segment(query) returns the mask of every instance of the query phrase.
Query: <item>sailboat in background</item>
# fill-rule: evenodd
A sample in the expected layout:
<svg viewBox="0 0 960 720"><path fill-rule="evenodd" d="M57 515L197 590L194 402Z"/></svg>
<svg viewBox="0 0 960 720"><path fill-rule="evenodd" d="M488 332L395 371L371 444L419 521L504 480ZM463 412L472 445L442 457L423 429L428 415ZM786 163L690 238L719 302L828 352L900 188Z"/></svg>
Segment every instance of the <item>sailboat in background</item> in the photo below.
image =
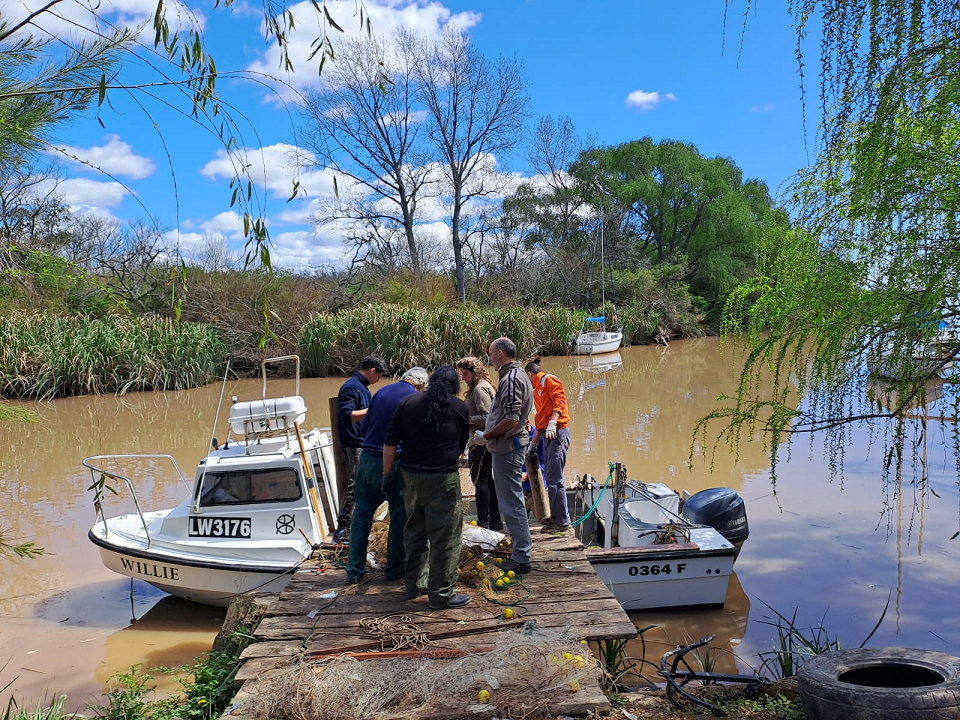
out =
<svg viewBox="0 0 960 720"><path fill-rule="evenodd" d="M623 335L622 329L618 324L615 331L607 331L606 326L606 319L604 315L593 317L586 317L577 336L571 339L571 349L573 354L580 355L594 355L616 351L622 345ZM600 227L601 307L605 307L605 257L603 212L601 207ZM587 323L594 323L600 326L595 329L588 329ZM611 288L613 281L611 272ZM620 319L615 317L615 323Z"/></svg>

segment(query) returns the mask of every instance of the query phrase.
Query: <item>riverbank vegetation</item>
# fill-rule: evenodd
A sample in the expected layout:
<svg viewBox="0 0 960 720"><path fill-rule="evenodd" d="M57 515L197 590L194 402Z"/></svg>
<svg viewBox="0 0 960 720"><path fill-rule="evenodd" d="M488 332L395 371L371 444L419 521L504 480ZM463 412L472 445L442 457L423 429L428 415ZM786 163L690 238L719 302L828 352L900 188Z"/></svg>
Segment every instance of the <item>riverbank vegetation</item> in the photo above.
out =
<svg viewBox="0 0 960 720"><path fill-rule="evenodd" d="M35 314L5 316L0 319L0 389L4 396L45 399L70 395L139 390L180 390L204 383L221 368L227 349L213 329L198 324L159 318L60 316Z"/></svg>

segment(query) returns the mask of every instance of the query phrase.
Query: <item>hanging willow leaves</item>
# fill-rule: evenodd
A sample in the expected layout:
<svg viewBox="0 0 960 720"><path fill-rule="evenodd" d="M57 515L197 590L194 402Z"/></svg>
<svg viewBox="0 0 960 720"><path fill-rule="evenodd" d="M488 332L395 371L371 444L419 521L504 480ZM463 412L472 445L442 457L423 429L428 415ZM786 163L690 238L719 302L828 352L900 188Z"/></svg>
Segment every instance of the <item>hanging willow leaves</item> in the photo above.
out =
<svg viewBox="0 0 960 720"><path fill-rule="evenodd" d="M943 0L879 3L868 0L796 0L790 5L797 31L797 61L805 85L811 56L819 55L819 110L822 116L815 162L796 176L790 190L792 221L770 230L764 238L756 275L731 294L722 328L727 335L745 332L750 342L739 391L700 424L701 434L717 419L733 442L759 421L767 429L774 460L778 441L789 432L827 430L834 459L841 457L849 423L922 413L933 396L929 388L956 374L949 366L959 347L949 328L960 323L960 122L960 44L960 4ZM867 384L871 367L897 377L890 388L896 401L881 407L870 403ZM761 367L772 367L775 379L773 397L760 397L755 380ZM956 395L948 384L942 392L954 403L945 414L952 419L958 416ZM811 53L806 37L821 37L815 53ZM953 433L953 443L960 446L960 434ZM808 103L805 116L815 112Z"/></svg>

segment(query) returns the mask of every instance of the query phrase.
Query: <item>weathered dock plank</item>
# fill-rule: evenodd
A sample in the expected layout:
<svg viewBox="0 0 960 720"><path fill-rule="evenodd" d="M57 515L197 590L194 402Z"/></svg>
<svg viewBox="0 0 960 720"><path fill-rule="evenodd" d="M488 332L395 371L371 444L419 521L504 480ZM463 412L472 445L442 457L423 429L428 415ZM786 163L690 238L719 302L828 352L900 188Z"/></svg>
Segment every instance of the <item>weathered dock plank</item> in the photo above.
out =
<svg viewBox="0 0 960 720"><path fill-rule="evenodd" d="M245 650L237 681L244 683L237 702L242 707L242 698L256 691L258 683L284 671L301 658L348 651L365 653L380 650L380 642L363 631L360 622L365 618L406 617L431 639L427 648L474 652L489 651L497 632L516 632L517 621L534 622L537 628L563 632L564 637L593 641L636 637L636 628L590 566L579 542L570 533L553 535L534 532L533 572L515 579L508 591L498 592L489 588L466 587L459 591L471 593L474 602L462 608L437 611L429 610L426 596L408 601L399 582L377 577L358 585L347 585L344 572L322 558L298 569L286 590L271 604L255 633L256 641ZM610 708L603 694L594 683L557 701L523 708L527 717L586 714ZM463 707L431 709L430 720L463 717ZM503 616L507 605L515 613L511 622ZM451 662L443 658L428 660L433 663Z"/></svg>

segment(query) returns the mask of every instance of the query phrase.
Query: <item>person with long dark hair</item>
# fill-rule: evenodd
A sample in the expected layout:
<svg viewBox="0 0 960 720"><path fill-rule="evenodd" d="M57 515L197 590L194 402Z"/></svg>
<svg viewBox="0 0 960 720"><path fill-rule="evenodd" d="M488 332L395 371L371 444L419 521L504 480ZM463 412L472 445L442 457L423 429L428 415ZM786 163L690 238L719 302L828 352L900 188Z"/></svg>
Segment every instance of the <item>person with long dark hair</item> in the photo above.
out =
<svg viewBox="0 0 960 720"><path fill-rule="evenodd" d="M447 364L434 371L426 392L408 396L401 401L389 424L383 449L383 493L390 497L399 478L387 470L392 467L398 445L402 444L400 468L407 519L404 534L404 547L406 554L405 587L407 599L414 599L424 592L428 594L429 607L434 610L460 607L470 602L470 595L455 593L463 530L463 510L458 461L469 439L469 417L466 403L458 397L460 385L456 370Z"/></svg>
<svg viewBox="0 0 960 720"><path fill-rule="evenodd" d="M477 522L479 526L502 532L504 526L500 513L492 472L492 456L483 444L472 443L468 447L470 475L475 487L475 494L477 513ZM495 393L485 366L477 357L468 356L457 361L456 366L460 378L467 387L465 400L468 406L471 437L477 430L483 430Z"/></svg>

